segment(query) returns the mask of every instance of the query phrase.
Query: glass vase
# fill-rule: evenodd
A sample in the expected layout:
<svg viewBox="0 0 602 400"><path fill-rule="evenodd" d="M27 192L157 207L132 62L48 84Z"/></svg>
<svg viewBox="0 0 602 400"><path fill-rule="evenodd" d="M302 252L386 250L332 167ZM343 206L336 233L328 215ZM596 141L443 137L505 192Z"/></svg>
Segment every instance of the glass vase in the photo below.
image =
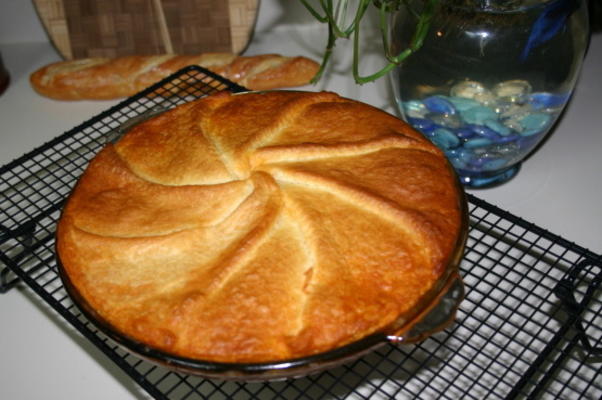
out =
<svg viewBox="0 0 602 400"><path fill-rule="evenodd" d="M587 4L586 0L408 0L392 17L390 28L391 52L397 54L411 44L419 19L427 23L422 46L391 73L391 81L399 110L405 120L428 137L445 152L465 186L477 188L500 184L514 177L524 160L550 131L565 108L576 83L589 38Z"/></svg>

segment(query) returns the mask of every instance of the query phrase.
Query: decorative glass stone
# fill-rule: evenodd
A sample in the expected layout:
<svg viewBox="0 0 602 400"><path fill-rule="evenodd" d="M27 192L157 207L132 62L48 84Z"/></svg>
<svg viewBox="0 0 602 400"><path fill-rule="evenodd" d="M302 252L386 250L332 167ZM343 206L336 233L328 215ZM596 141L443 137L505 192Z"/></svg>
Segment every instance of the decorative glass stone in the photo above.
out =
<svg viewBox="0 0 602 400"><path fill-rule="evenodd" d="M449 162L450 162L455 169L464 169L466 165L466 163L462 160L461 159L452 157L446 154Z"/></svg>
<svg viewBox="0 0 602 400"><path fill-rule="evenodd" d="M529 96L529 102L533 108L537 110L548 109L553 110L563 108L568 101L570 97L570 93L557 94L542 92L537 92L539 93L534 93Z"/></svg>
<svg viewBox="0 0 602 400"><path fill-rule="evenodd" d="M501 168L507 165L508 161L507 159L503 158L483 158L484 162L482 165L485 170L496 170Z"/></svg>
<svg viewBox="0 0 602 400"><path fill-rule="evenodd" d="M406 116L412 118L422 118L426 115L427 111L426 106L421 101L415 100L411 100L403 103L403 109Z"/></svg>
<svg viewBox="0 0 602 400"><path fill-rule="evenodd" d="M462 126L454 130L455 133L457 137L463 140L471 138L475 136L476 136L476 132L474 130L467 126Z"/></svg>
<svg viewBox="0 0 602 400"><path fill-rule="evenodd" d="M473 138L468 140L464 143L464 147L466 148L470 148L475 149L473 148L488 146L492 144L493 142L492 140L487 138L481 137L476 137L478 138Z"/></svg>
<svg viewBox="0 0 602 400"><path fill-rule="evenodd" d="M492 109L486 106L480 106L471 108L460 113L461 116L465 122L472 124L477 124L482 125L486 120L498 118L496 112Z"/></svg>
<svg viewBox="0 0 602 400"><path fill-rule="evenodd" d="M512 133L511 129L501 123L496 119L490 119L485 121L484 120L484 125L489 128L496 132L498 134L502 136L507 136L511 133Z"/></svg>
<svg viewBox="0 0 602 400"><path fill-rule="evenodd" d="M423 102L427 109L431 112L441 114L455 114L455 109L452 103L448 101L446 97L442 96L431 96L424 99Z"/></svg>
<svg viewBox="0 0 602 400"><path fill-rule="evenodd" d="M460 145L460 141L453 132L447 129L443 128L436 128L430 136L432 141L439 147L444 150L454 148Z"/></svg>
<svg viewBox="0 0 602 400"><path fill-rule="evenodd" d="M475 124L469 124L465 126L480 137L484 137L492 140L496 140L499 136L498 133L485 125Z"/></svg>
<svg viewBox="0 0 602 400"><path fill-rule="evenodd" d="M521 137L519 133L514 132L506 136L501 136L497 138L496 143L499 144L506 144L515 142Z"/></svg>
<svg viewBox="0 0 602 400"><path fill-rule="evenodd" d="M508 118L503 120L503 124L513 131L516 132L520 133L523 131L523 127L520 122L520 119L525 116L521 116L521 118L511 117L513 118Z"/></svg>
<svg viewBox="0 0 602 400"><path fill-rule="evenodd" d="M436 126L434 122L429 119L423 118L407 118L408 123L412 125L415 129L417 129L424 133L431 131L436 128Z"/></svg>
<svg viewBox="0 0 602 400"><path fill-rule="evenodd" d="M464 169L466 166L473 157L474 155L469 150L462 148L455 148L453 149L449 149L445 151L446 156L455 168Z"/></svg>
<svg viewBox="0 0 602 400"><path fill-rule="evenodd" d="M500 118L510 118L520 116L524 116L528 114L533 112L534 110L530 103L525 104L521 105L514 104L510 106L505 108L504 110L500 110Z"/></svg>
<svg viewBox="0 0 602 400"><path fill-rule="evenodd" d="M483 105L488 106L492 106L495 104L496 100L495 96L489 91L485 91L485 92L475 95L474 99Z"/></svg>
<svg viewBox="0 0 602 400"><path fill-rule="evenodd" d="M529 114L520 120L520 124L522 125L523 129L521 135L525 136L529 136L534 135L543 131L547 128L551 120L551 115L544 113L533 113Z"/></svg>
<svg viewBox="0 0 602 400"><path fill-rule="evenodd" d="M458 115L454 114L437 114L433 113L431 114L427 114L425 117L429 119L436 124L446 128L449 128L453 129L458 128L462 125L462 121Z"/></svg>
<svg viewBox="0 0 602 400"><path fill-rule="evenodd" d="M453 96L448 98L448 102L449 100L453 105L457 111L461 112L480 105L481 104L477 101L471 98L459 97L455 97Z"/></svg>
<svg viewBox="0 0 602 400"><path fill-rule="evenodd" d="M501 100L506 101L513 103L521 103L527 100L529 94L531 93L532 89L531 85L527 81L523 80L510 80L508 81L500 82L493 87L492 92L495 96Z"/></svg>
<svg viewBox="0 0 602 400"><path fill-rule="evenodd" d="M508 143L504 144L498 144L491 146L487 149L487 155L493 157L506 157L513 154L518 150L520 150L520 148L516 141L520 136L515 136L513 142Z"/></svg>
<svg viewBox="0 0 602 400"><path fill-rule="evenodd" d="M450 96L457 97L469 99L474 99L478 95L485 93L488 90L481 83L474 81L463 81L453 86L450 90Z"/></svg>

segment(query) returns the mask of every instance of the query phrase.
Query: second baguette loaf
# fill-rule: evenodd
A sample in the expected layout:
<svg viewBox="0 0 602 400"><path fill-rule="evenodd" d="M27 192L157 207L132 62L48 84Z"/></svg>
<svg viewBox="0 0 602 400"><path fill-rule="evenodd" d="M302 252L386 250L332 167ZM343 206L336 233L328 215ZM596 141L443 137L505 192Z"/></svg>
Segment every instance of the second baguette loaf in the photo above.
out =
<svg viewBox="0 0 602 400"><path fill-rule="evenodd" d="M41 95L60 100L113 99L132 95L188 65L197 65L208 69L228 79L252 90L263 90L306 85L316 73L319 67L318 63L305 57L287 57L275 54L268 54L252 56L238 56L227 53L207 53L198 55L172 55L128 56L111 59L105 58L92 58L59 62L42 67L30 76L30 84Z"/></svg>

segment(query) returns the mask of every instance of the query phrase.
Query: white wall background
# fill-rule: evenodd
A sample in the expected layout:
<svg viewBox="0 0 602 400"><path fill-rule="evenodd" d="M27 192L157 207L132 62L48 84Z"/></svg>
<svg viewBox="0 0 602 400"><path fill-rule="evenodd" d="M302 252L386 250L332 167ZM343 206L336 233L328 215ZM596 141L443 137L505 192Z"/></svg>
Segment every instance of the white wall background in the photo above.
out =
<svg viewBox="0 0 602 400"><path fill-rule="evenodd" d="M0 44L6 44L28 42L40 42L48 40L44 29L38 17L31 0L0 0Z"/></svg>

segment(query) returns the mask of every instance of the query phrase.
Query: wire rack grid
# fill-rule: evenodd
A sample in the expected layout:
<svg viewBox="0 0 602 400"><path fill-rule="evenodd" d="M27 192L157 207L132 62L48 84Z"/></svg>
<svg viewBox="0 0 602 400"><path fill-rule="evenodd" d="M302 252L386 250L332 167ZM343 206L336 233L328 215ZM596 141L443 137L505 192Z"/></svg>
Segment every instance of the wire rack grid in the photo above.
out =
<svg viewBox="0 0 602 400"><path fill-rule="evenodd" d="M169 108L220 90L243 91L241 87L199 67L189 67L8 164L0 169L0 264L0 293L23 282L134 380L146 395L159 399L377 399L403 398L482 399L578 398L597 399L602 397L602 257L469 194L470 229L465 255L460 267L466 290L466 296L458 311L455 323L445 330L413 345L387 345L348 364L300 379L250 383L210 380L174 372L141 359L121 348L86 319L69 298L58 275L54 249L55 226L66 198L92 157L132 121L160 109Z"/></svg>

